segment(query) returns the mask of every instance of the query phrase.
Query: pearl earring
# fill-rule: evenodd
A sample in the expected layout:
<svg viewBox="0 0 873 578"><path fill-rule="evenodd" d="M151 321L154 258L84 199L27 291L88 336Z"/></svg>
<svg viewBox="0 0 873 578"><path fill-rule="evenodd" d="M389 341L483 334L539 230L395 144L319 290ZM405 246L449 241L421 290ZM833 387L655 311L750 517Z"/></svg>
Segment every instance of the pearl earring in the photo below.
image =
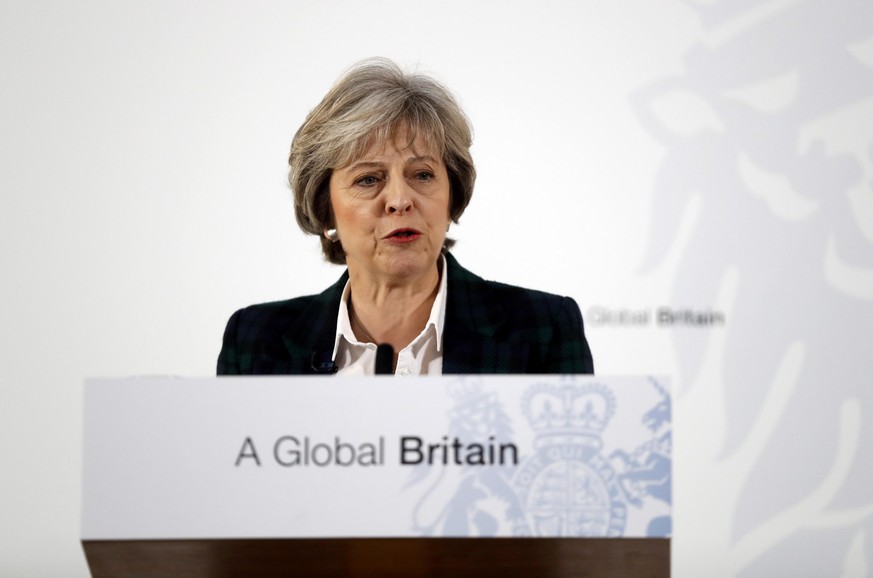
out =
<svg viewBox="0 0 873 578"><path fill-rule="evenodd" d="M339 236L337 231L334 227L325 231L325 236L332 242L336 242L339 240Z"/></svg>

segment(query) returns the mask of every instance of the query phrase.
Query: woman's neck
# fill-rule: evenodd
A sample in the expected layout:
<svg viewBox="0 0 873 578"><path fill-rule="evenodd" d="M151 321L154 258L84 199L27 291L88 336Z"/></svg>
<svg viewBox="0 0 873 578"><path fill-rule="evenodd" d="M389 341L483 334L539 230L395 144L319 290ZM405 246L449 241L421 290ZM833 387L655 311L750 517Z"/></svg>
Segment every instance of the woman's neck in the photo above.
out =
<svg viewBox="0 0 873 578"><path fill-rule="evenodd" d="M349 315L353 330L360 340L391 344L396 353L410 344L423 330L429 318L440 284L440 271L435 265L432 271L418 279L402 282L386 283L371 279L364 275L354 275L350 268L350 281L351 291L349 303Z"/></svg>

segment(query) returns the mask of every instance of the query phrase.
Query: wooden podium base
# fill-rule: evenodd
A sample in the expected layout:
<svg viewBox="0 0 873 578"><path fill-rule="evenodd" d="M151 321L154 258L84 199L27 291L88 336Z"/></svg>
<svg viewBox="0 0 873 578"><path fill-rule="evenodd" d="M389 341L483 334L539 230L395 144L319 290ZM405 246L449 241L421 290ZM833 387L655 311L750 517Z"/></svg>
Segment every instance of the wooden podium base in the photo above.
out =
<svg viewBox="0 0 873 578"><path fill-rule="evenodd" d="M344 577L512 578L517 577L551 578L578 577L604 578L619 577L648 578L668 578L670 573L670 539L615 538L580 539L572 538L355 538L351 539L266 539L106 541L83 541L83 547L93 577L208 577L213 578L299 576L309 578Z"/></svg>

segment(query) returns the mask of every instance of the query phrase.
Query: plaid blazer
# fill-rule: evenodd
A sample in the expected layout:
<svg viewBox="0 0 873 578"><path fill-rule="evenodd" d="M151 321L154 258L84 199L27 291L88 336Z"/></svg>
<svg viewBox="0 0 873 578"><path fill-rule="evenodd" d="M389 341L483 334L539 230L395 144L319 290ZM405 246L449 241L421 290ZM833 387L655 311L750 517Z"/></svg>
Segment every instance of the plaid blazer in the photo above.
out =
<svg viewBox="0 0 873 578"><path fill-rule="evenodd" d="M593 373L592 355L585 337L581 313L574 299L485 280L463 268L451 254L447 254L448 283L445 325L443 336L443 374L518 373ZM320 294L247 307L234 313L227 324L217 366L217 374L316 374L319 361L329 361L333 351L339 303L348 275L346 271L336 283Z"/></svg>

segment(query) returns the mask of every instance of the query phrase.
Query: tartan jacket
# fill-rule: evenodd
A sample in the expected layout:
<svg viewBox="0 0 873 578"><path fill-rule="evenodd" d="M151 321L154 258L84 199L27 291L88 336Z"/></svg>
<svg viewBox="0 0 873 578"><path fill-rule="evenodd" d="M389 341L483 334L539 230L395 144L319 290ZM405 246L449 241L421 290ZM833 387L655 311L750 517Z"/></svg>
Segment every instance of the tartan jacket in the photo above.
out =
<svg viewBox="0 0 873 578"><path fill-rule="evenodd" d="M463 268L451 254L446 254L448 274L446 314L443 336L443 374L516 373L593 373L592 355L585 337L581 313L574 299L485 280ZM339 303L348 275L346 271L336 283L320 294L247 307L234 313L227 324L217 366L217 374L316 374L316 359L329 360L333 352Z"/></svg>

